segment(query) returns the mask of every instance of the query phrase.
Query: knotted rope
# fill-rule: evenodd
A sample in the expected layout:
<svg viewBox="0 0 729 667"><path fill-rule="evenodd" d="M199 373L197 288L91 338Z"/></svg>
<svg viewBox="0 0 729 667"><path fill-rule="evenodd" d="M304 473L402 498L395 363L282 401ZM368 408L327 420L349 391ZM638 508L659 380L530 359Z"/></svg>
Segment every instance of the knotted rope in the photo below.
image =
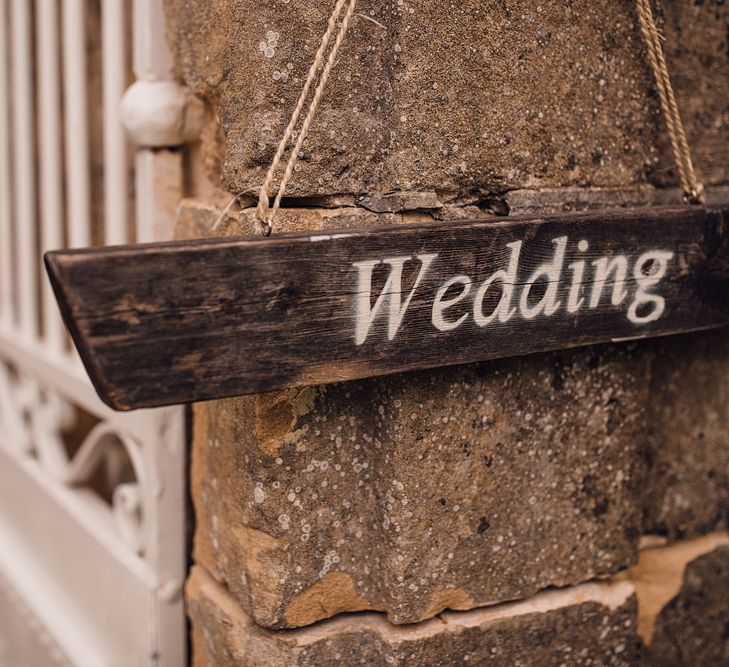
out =
<svg viewBox="0 0 729 667"><path fill-rule="evenodd" d="M665 120L681 187L684 192L684 200L690 203L697 204L704 202L703 185L696 179L690 151L668 71L662 44L662 36L656 24L651 5L651 0L636 0L641 30L656 83L662 110Z"/></svg>

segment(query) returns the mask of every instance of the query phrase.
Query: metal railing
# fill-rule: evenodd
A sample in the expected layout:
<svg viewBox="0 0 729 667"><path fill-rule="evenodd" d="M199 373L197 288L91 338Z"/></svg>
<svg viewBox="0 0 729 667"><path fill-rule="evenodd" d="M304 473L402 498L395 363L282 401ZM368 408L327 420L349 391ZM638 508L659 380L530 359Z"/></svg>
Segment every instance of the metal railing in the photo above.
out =
<svg viewBox="0 0 729 667"><path fill-rule="evenodd" d="M186 97L173 81L165 43L161 0L81 0L0 0L0 583L0 604L23 606L15 617L28 631L9 635L0 626L0 665L24 664L29 655L46 655L49 664L100 665L180 665L185 663L186 642L182 592L185 573L184 420L182 408L115 414L97 399L67 338L41 265L44 249L169 239L183 181L180 151L153 145L131 147L122 124L122 96L131 96L131 125L140 126L155 115L154 96L148 108L135 107L132 80Z"/></svg>

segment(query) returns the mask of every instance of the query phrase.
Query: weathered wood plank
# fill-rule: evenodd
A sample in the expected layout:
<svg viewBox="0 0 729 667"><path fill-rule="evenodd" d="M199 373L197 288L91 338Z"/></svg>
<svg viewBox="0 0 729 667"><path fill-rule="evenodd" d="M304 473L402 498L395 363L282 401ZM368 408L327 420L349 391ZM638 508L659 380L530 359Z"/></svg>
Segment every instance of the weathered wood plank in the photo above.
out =
<svg viewBox="0 0 729 667"><path fill-rule="evenodd" d="M47 253L46 262L64 317L90 376L102 399L116 409L131 409L266 391L288 386L330 382L590 344L715 327L729 322L729 208L678 207L608 211L530 219L506 218L360 230L337 234L284 234L267 239L218 239Z"/></svg>

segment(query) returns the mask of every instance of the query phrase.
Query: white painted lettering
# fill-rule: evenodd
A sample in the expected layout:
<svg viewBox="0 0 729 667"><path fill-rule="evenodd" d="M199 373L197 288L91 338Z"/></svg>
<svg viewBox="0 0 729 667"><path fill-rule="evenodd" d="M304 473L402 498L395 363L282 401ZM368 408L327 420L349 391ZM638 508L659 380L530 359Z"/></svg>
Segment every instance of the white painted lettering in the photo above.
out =
<svg viewBox="0 0 729 667"><path fill-rule="evenodd" d="M532 319L542 313L547 316L554 314L559 308L560 302L555 299L561 275L567 241L567 235L553 239L553 243L556 247L552 262L539 266L526 283L522 291L520 302L521 315L526 319ZM545 293L538 303L533 306L529 306L529 294L531 289L541 276L547 278L547 287Z"/></svg>
<svg viewBox="0 0 729 667"><path fill-rule="evenodd" d="M582 307L584 300L581 295L582 293L582 283L584 278L585 262L581 260L569 264L568 267L573 273L573 277L569 292L567 308L568 312L573 313L578 311ZM588 242L583 239L578 244L578 251L585 252L588 248Z"/></svg>
<svg viewBox="0 0 729 667"><path fill-rule="evenodd" d="M573 278L568 297L567 310L571 313L575 313L582 307L584 300L581 295L583 290L582 282L584 277L585 262L581 260L569 264L568 267L573 273Z"/></svg>
<svg viewBox="0 0 729 667"><path fill-rule="evenodd" d="M665 275L668 266L668 262L673 256L673 252L659 251L649 251L641 255L636 262L633 271L633 275L638 285L633 301L628 311L628 318L632 323L642 324L658 320L662 315L665 309L665 299L661 296L648 293L646 289L656 286ZM638 315L638 307L652 303L654 307L648 314ZM649 275L644 272L647 267L650 271Z"/></svg>
<svg viewBox="0 0 729 667"><path fill-rule="evenodd" d="M474 320L479 326L484 327L498 317L500 322L507 322L517 310L510 308L514 289L517 279L517 272L522 241L508 243L506 247L510 249L510 257L507 270L499 270L484 281L477 291L474 297ZM502 282L502 294L499 302L490 315L484 317L483 310L483 301L486 293L492 284L497 280Z"/></svg>
<svg viewBox="0 0 729 667"><path fill-rule="evenodd" d="M448 331L458 328L467 318L469 313L465 313L455 321L449 322L443 316L446 309L456 304L465 298L471 290L471 282L469 276L457 276L450 279L439 288L436 294L434 301L432 315L432 321L435 327L441 331ZM451 287L458 284L462 285L463 288L458 295L448 299L444 299L445 295Z"/></svg>
<svg viewBox="0 0 729 667"><path fill-rule="evenodd" d="M352 263L358 270L358 287L356 297L356 326L355 339L356 345L362 345L366 340L372 325L387 299L389 299L388 330L388 339L393 340L402 322L403 318L416 290L420 284L437 254L422 254L424 255L394 257L381 260L370 260ZM413 286L404 302L401 302L402 286L402 273L405 262L412 259L418 259L421 263L421 267ZM374 305L371 308L372 274L375 267L381 263L389 265L391 269L386 282Z"/></svg>
<svg viewBox="0 0 729 667"><path fill-rule="evenodd" d="M612 305L620 305L627 296L627 291L625 288L625 280L627 272L627 258L621 254L613 258L603 257L592 262L595 267L595 278L591 295L589 307L594 308L598 306L602 295L603 290L611 273L614 273L614 280L611 301Z"/></svg>
<svg viewBox="0 0 729 667"><path fill-rule="evenodd" d="M550 260L538 266L526 281L518 266L522 260L533 267L537 262L524 260L525 251L522 240L505 244L508 254L497 253L508 264L497 269L478 284L468 275L448 275L444 257L440 258L436 284L431 266L439 254L406 255L355 262L351 265L357 270L357 292L355 298L355 341L358 346L364 344L372 332L373 325L382 317L388 340L393 341L403 324L406 314L418 290L417 307L412 309L419 314L429 306L432 326L439 332L452 332L464 326L472 313L474 323L481 328L505 323L519 317L525 320L552 317L563 307L563 316L578 314L583 309L600 309L601 313L612 307L623 305L632 296L626 315L630 322L639 325L657 321L665 313L666 301L656 288L667 273L672 252L653 249L640 254L636 260L624 254L598 257L590 262L578 256L588 250L588 242L584 239L569 247L570 263L566 264L568 253L568 236L551 238L553 253ZM416 274L410 288L403 287L403 273L408 262L416 262L409 274ZM379 265L384 265L378 285L384 284L379 294L373 294L373 279ZM569 274L561 276L565 263ZM500 286L501 292L486 298ZM610 296L609 305L603 297L607 292ZM537 256L543 258L545 254L542 247ZM515 292L521 283L520 294ZM564 294L565 304L559 300Z"/></svg>

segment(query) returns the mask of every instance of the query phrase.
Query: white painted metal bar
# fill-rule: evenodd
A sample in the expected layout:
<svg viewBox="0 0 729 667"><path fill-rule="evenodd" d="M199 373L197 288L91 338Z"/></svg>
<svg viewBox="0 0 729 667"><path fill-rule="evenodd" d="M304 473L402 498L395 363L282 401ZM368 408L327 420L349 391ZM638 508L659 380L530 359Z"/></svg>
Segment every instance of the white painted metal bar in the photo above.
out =
<svg viewBox="0 0 729 667"><path fill-rule="evenodd" d="M171 240L174 236L174 229L176 208L180 198L180 187L183 177L183 166L181 152L164 149L139 149L135 158L136 180L136 242L141 243L156 241Z"/></svg>
<svg viewBox="0 0 729 667"><path fill-rule="evenodd" d="M44 345L26 340L20 334L6 331L0 327L0 363L3 358L12 359L17 369L33 377L42 378L43 384L53 390L63 394L72 402L104 422L116 424L145 443L155 431L157 422L164 419L162 415L167 413L162 410L143 410L122 413L113 411L101 402L90 384L83 368L79 368L69 360L49 352Z"/></svg>
<svg viewBox="0 0 729 667"><path fill-rule="evenodd" d="M8 5L6 0L0 0L0 321L10 326L13 321L12 247L11 216L10 149L9 106L10 102L8 68Z"/></svg>
<svg viewBox="0 0 729 667"><path fill-rule="evenodd" d="M2 400L17 393L11 388L0 401L23 421L29 411L28 448L18 449L11 418L0 427L0 569L30 607L42 611L37 620L55 638L74 664L146 664L159 667L186 664L185 622L181 591L185 576L185 417L182 407L115 414L98 400L75 358L56 346L56 333L44 326L45 337L36 336L39 304L46 324L54 320L55 309L37 282L46 278L40 271L39 249L63 245L65 224L69 246L87 246L92 238L90 115L89 65L102 70L104 201L104 239L107 244L128 241L131 208L127 141L120 122L121 98L127 82L127 56L133 47L136 76L184 101L184 93L175 88L171 59L164 37L163 0L101 0L101 58L88 51L89 3L84 0L0 0L0 370L16 372L22 400ZM135 467L135 489L141 503L140 539L145 547L141 555L119 527L119 504L108 507L88 488L44 466L41 451L59 435L64 415L57 410L76 406L103 422L99 427L133 442L139 454ZM183 182L181 151L137 141L135 185L139 190L136 226L141 240L170 239ZM86 440L78 451L114 459L109 442ZM130 2L134 8L133 40L130 44L126 21ZM71 458L67 465L74 470L91 460ZM23 305L22 317L11 318L15 302ZM34 54L38 90L33 90ZM37 127L32 104L37 91ZM151 104L150 118L155 122L158 109ZM78 613L63 614L66 607ZM109 606L109 599L123 602Z"/></svg>
<svg viewBox="0 0 729 667"><path fill-rule="evenodd" d="M156 202L154 181L155 175L155 158L154 151L150 149L138 149L135 159L135 192L136 196L135 237L136 243L144 243L151 242L154 238L154 222L156 210Z"/></svg>
<svg viewBox="0 0 729 667"><path fill-rule="evenodd" d="M164 491L164 497L157 500L158 511L150 519L149 530L159 538L148 545L147 557L157 570L161 579L160 590L177 591L184 580L185 563L177 546L184 540L184 514L179 511L184 502L184 485L178 481L184 479L185 465L180 446L184 435L182 410L178 407L157 411L161 418L166 417L166 424L158 433L156 447L145 448L145 460L151 470L165 471L168 485ZM176 206L182 194L182 159L179 151L161 150L139 147L135 160L136 224L137 242L172 238ZM133 0L133 67L137 81L174 81L172 60L164 37L164 22L163 0ZM181 618L178 611L172 608L161 608L165 613L160 615L160 651L173 665L185 662L185 646L179 640ZM145 506L156 501L151 495L145 498Z"/></svg>
<svg viewBox="0 0 729 667"><path fill-rule="evenodd" d="M66 170L68 205L68 247L81 247L90 245L91 218L90 213L90 177L86 58L85 8L83 0L62 0L63 60L66 149Z"/></svg>
<svg viewBox="0 0 729 667"><path fill-rule="evenodd" d="M42 251L60 248L63 244L62 143L60 81L60 51L58 31L58 13L56 0L38 0L36 8L36 32L38 99L42 102L38 105L39 125L39 145L42 151L42 158L38 161L40 180L40 223ZM43 279L42 308L43 334L45 341L52 350L62 351L65 340L63 327L49 282Z"/></svg>
<svg viewBox="0 0 729 667"><path fill-rule="evenodd" d="M12 85L11 96L13 106L12 127L15 189L15 204L13 215L17 234L15 252L19 322L22 331L26 336L36 337L38 330L37 296L38 282L38 262L36 244L36 212L34 164L35 156L33 109L33 77L30 3L26 0L12 0L10 27Z"/></svg>
<svg viewBox="0 0 729 667"><path fill-rule="evenodd" d="M174 73L172 59L166 41L160 31L165 26L163 0L134 0L133 9L134 42L133 57L133 66L136 80L174 80Z"/></svg>
<svg viewBox="0 0 729 667"><path fill-rule="evenodd" d="M0 626L3 630L3 636L0 640L0 665L45 665L55 667L73 667L57 642L44 630L42 622L38 616L31 608L24 597L0 566Z"/></svg>
<svg viewBox="0 0 729 667"><path fill-rule="evenodd" d="M103 97L104 119L104 189L105 193L104 212L104 240L106 245L125 243L128 239L127 229L128 199L127 143L119 112L121 98L126 88L126 27L125 4L122 0L103 0L101 8L102 27Z"/></svg>
<svg viewBox="0 0 729 667"><path fill-rule="evenodd" d="M174 208L170 211L167 202L159 200L172 197L179 192L181 180L181 159L178 154L146 148L139 148L135 159L136 215L136 241L140 243L171 238L174 216ZM134 0L133 9L134 42L133 55L133 68L137 81L162 81L174 79L173 65L166 41L159 38L159 28L164 25L163 0Z"/></svg>

